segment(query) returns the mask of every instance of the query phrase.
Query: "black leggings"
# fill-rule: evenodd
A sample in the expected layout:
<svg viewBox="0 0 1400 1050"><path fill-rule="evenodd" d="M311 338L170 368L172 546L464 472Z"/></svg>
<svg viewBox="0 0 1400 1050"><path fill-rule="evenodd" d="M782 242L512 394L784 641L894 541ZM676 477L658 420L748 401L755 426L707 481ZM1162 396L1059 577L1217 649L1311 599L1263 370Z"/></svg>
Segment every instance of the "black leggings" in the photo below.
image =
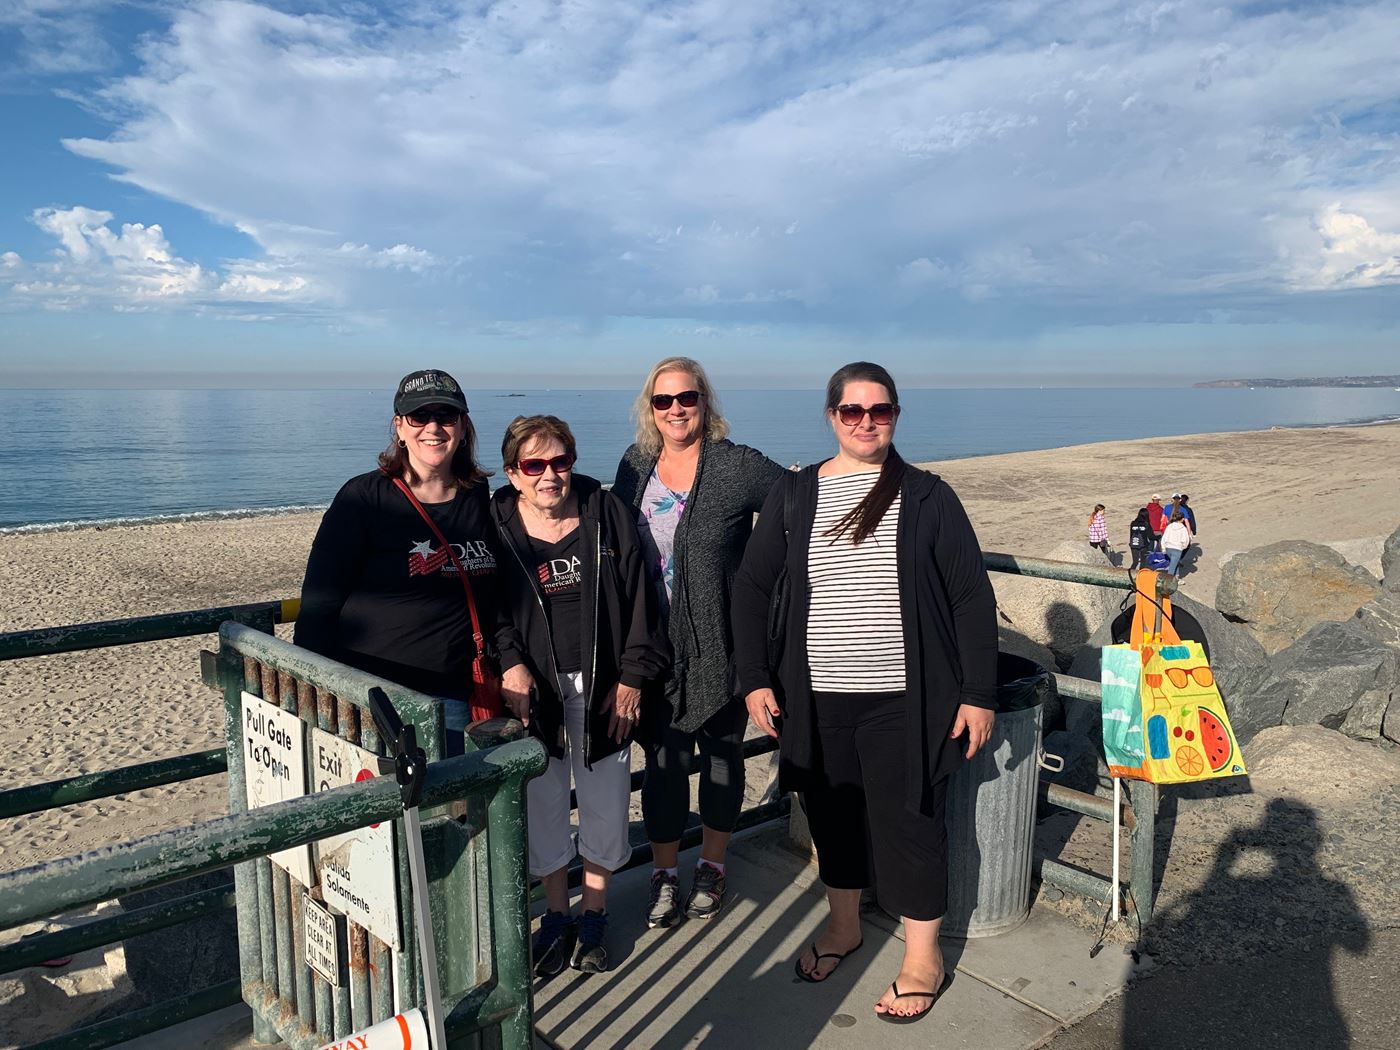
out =
<svg viewBox="0 0 1400 1050"><path fill-rule="evenodd" d="M873 883L881 906L890 913L919 921L941 918L947 906L946 778L925 789L921 813L911 811L905 806L907 780L905 702L904 696L820 693L814 696L820 754L819 767L803 799L823 883L834 889L865 889Z"/></svg>
<svg viewBox="0 0 1400 1050"><path fill-rule="evenodd" d="M644 823L649 841L663 843L680 840L689 816L690 780L698 747L700 759L699 811L703 825L720 832L732 831L740 812L744 794L744 764L742 744L747 718L747 708L733 699L692 734L667 726L658 745L647 749L646 771L641 794Z"/></svg>

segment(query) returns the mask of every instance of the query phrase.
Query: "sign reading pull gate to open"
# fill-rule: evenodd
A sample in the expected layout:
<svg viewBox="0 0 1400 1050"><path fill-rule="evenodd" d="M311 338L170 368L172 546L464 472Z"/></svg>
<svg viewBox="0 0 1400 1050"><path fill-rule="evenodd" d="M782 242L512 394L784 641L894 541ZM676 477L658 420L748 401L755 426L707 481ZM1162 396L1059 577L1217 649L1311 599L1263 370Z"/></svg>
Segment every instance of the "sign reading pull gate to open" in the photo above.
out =
<svg viewBox="0 0 1400 1050"><path fill-rule="evenodd" d="M241 721L247 807L251 809L303 796L306 792L305 725L298 716L244 691L241 695ZM270 860L284 869L303 886L314 885L309 846L300 846L270 854Z"/></svg>

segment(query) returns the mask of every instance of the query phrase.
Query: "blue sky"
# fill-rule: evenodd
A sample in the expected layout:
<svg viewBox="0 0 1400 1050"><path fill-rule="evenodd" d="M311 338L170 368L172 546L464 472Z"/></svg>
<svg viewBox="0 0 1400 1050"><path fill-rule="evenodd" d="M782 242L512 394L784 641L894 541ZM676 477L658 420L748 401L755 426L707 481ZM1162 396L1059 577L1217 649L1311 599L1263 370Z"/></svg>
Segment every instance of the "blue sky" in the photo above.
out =
<svg viewBox="0 0 1400 1050"><path fill-rule="evenodd" d="M431 362L499 385L627 385L660 354L693 353L728 384L805 386L854 356L881 360L909 384L1184 382L1224 376L1400 373L1400 10L1396 4L1053 1L978 4L729 0L668 4L616 0L364 3L6 0L0 25L0 384L140 382L165 373L355 384Z"/></svg>

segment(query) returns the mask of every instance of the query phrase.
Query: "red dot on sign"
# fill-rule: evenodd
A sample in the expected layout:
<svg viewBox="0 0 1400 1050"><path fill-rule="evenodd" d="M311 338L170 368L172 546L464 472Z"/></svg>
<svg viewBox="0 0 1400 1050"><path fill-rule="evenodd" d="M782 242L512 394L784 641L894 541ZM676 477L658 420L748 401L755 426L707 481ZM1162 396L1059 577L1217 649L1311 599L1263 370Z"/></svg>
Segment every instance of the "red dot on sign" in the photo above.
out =
<svg viewBox="0 0 1400 1050"><path fill-rule="evenodd" d="M374 779L376 774L367 768L361 768L354 779L356 783L362 782L367 780ZM376 823L369 826L376 830L380 825Z"/></svg>
<svg viewBox="0 0 1400 1050"><path fill-rule="evenodd" d="M1175 737L1180 737L1182 734L1182 729L1179 727L1175 727L1173 732Z"/></svg>
<svg viewBox="0 0 1400 1050"><path fill-rule="evenodd" d="M1194 740L1195 735L1193 731L1187 731L1185 735L1186 740L1190 741Z"/></svg>

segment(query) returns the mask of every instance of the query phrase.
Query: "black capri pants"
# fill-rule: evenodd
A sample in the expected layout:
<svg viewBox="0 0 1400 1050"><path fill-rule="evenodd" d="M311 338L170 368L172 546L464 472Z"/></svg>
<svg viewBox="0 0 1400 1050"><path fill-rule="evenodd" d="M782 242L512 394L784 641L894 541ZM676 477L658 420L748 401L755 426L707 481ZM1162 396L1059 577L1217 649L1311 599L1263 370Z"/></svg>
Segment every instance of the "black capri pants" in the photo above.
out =
<svg viewBox="0 0 1400 1050"><path fill-rule="evenodd" d="M819 751L818 766L802 799L818 858L821 879L829 889L865 889L873 884L881 907L892 914L915 920L936 920L946 912L948 853L946 822L947 777L925 789L923 812L915 813L907 808L906 703L903 694L818 693L814 695Z"/></svg>
<svg viewBox="0 0 1400 1050"><path fill-rule="evenodd" d="M659 743L646 749L646 769L641 795L644 825L649 841L663 843L679 840L687 824L690 808L690 776L699 750L699 808L702 824L718 832L732 832L740 812L744 795L744 762L742 744L747 718L747 707L732 699L692 734L669 725L663 732Z"/></svg>

